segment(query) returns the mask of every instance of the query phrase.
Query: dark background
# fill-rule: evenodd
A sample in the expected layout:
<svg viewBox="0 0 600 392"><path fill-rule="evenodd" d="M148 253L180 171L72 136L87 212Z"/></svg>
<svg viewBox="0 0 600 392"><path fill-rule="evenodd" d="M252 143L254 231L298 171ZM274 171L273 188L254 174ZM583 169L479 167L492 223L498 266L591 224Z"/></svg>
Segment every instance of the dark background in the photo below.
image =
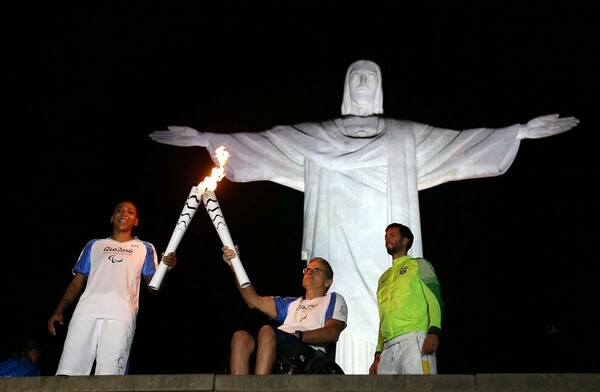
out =
<svg viewBox="0 0 600 392"><path fill-rule="evenodd" d="M570 132L547 138L523 141L514 164L504 176L448 183L419 193L425 255L435 265L447 305L438 357L439 373L546 372L546 322L556 319L593 349L598 343L596 253L598 206L597 132L598 48L597 7L569 1L481 7L468 2L414 7L382 5L377 2L280 5L276 2L226 2L218 7L205 2L49 2L5 1L0 14L2 69L2 248L0 292L3 305L0 339L4 354L22 337L36 337L44 343L43 375L55 374L67 326L54 338L47 333L46 323L72 277L70 272L87 240L111 235L110 215L115 204L128 197L139 203L142 222L136 234L164 252L191 187L209 175L213 164L205 149L176 147L154 143L147 134L174 124L214 132L261 131L279 125L339 117L346 69L355 59L374 59L383 73L384 116L403 118L451 129L506 126L551 113L577 117L582 122ZM142 292L131 364L131 374L218 373L226 369L230 335L237 328L255 328L264 318L245 307L221 258L221 242L208 216L199 210L177 251L179 263L155 297ZM219 201L249 277L261 295L301 295L301 249L303 193L269 182L234 183L224 179L216 190ZM576 370L588 371L588 361Z"/></svg>

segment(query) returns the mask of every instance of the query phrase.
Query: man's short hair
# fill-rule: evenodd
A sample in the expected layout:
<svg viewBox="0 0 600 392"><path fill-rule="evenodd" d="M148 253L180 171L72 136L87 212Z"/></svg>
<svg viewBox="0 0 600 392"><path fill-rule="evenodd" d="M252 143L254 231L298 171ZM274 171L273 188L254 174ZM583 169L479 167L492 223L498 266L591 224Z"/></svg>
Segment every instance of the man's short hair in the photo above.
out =
<svg viewBox="0 0 600 392"><path fill-rule="evenodd" d="M334 273L332 268L328 261L321 257L312 257L309 262L312 262L313 260L317 260L321 262L325 267L325 276L327 279L331 279L333 280Z"/></svg>
<svg viewBox="0 0 600 392"><path fill-rule="evenodd" d="M409 243L407 245L407 251L412 247L414 236L412 232L409 227L406 226L398 223L391 223L386 227L386 231L391 228L398 228L400 233L402 237L405 237L409 239Z"/></svg>

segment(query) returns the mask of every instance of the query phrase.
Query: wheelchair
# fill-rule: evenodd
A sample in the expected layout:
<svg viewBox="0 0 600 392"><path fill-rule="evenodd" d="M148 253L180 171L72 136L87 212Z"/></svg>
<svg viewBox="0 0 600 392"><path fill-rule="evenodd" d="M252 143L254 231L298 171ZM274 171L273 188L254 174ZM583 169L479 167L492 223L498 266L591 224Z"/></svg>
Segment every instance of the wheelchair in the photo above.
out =
<svg viewBox="0 0 600 392"><path fill-rule="evenodd" d="M275 361L271 373L288 375L297 374L345 374L343 370L335 361L336 344L332 343L326 346L326 352L319 350L307 351L305 346L299 343L291 343L278 347Z"/></svg>

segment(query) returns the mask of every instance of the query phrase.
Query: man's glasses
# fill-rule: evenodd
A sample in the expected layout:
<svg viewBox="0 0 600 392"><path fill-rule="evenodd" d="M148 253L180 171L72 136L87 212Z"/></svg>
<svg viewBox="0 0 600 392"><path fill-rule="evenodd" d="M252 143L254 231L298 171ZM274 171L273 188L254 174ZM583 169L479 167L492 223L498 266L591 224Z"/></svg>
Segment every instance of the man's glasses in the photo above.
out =
<svg viewBox="0 0 600 392"><path fill-rule="evenodd" d="M301 271L303 271L303 274L313 274L317 275L322 273L323 272L321 269L315 268L305 268Z"/></svg>

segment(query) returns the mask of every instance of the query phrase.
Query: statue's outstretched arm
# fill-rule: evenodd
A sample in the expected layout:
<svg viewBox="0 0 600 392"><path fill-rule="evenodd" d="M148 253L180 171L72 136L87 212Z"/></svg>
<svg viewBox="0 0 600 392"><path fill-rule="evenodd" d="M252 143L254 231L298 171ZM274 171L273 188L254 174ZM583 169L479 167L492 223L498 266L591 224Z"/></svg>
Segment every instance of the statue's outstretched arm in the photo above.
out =
<svg viewBox="0 0 600 392"><path fill-rule="evenodd" d="M529 121L526 125L522 125L517 136L517 139L535 139L555 135L569 130L576 126L579 122L578 118L572 117L559 118L559 114L553 114L537 117Z"/></svg>
<svg viewBox="0 0 600 392"><path fill-rule="evenodd" d="M186 147L193 146L208 147L208 140L204 133L192 128L185 126L169 126L167 130L162 130L154 131L149 135L152 140L160 143Z"/></svg>

